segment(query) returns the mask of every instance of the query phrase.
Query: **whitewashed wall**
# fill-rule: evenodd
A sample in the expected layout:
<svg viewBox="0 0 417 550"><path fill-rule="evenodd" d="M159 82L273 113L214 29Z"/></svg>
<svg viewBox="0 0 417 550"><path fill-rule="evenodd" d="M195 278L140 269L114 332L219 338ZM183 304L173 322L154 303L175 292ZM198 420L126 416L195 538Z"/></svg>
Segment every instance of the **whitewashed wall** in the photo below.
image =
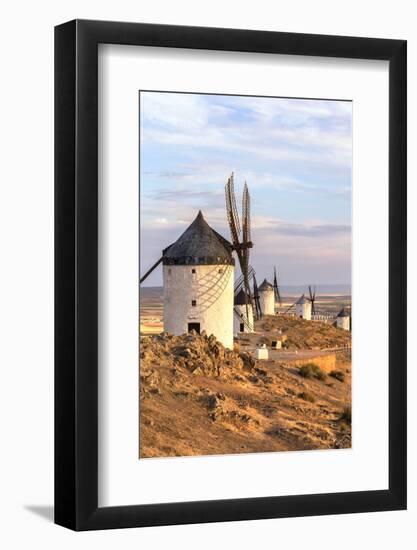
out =
<svg viewBox="0 0 417 550"><path fill-rule="evenodd" d="M307 320L311 320L311 302L307 302L303 304L296 304L296 316Z"/></svg>
<svg viewBox="0 0 417 550"><path fill-rule="evenodd" d="M164 331L172 334L179 335L188 332L188 323L200 323L200 330L213 335L228 348L233 348L233 333L234 267L229 265L165 265L163 269L164 299ZM196 306L192 306L192 300L196 300Z"/></svg>
<svg viewBox="0 0 417 550"><path fill-rule="evenodd" d="M273 290L266 290L264 291L259 291L259 299L261 307L262 313L264 315L275 315L275 299Z"/></svg>
<svg viewBox="0 0 417 550"><path fill-rule="evenodd" d="M348 317L337 317L336 321L338 329L339 328L349 331L350 329L350 318Z"/></svg>
<svg viewBox="0 0 417 550"><path fill-rule="evenodd" d="M233 331L235 335L241 333L240 325L243 321L244 325L243 329L244 328L243 332L245 333L254 332L254 321L253 310L252 306L248 303L248 317L246 311L246 305L235 305L234 308L235 312L233 317L234 321L234 326ZM248 320L245 322L246 318ZM239 318L238 313L240 316Z"/></svg>

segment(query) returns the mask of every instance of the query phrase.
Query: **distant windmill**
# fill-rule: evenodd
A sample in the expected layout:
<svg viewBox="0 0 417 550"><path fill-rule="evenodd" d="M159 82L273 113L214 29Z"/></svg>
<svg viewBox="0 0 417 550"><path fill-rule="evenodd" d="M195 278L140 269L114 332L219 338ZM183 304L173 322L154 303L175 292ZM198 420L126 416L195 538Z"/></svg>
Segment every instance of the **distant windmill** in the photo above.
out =
<svg viewBox="0 0 417 550"><path fill-rule="evenodd" d="M312 303L311 299L306 298L303 293L299 299L298 299L285 310L284 314L288 313L295 306L295 315L300 318L306 319L307 320L311 320L312 310Z"/></svg>
<svg viewBox="0 0 417 550"><path fill-rule="evenodd" d="M263 315L275 315L275 294L274 285L267 281L266 277L259 287L260 304L261 306Z"/></svg>
<svg viewBox="0 0 417 550"><path fill-rule="evenodd" d="M232 240L232 247L237 255L241 271L241 284L239 289L234 289L239 291L243 287L246 316L248 320L250 316L250 308L253 312L253 301L250 286L250 276L254 271L249 265L249 249L253 247L251 240L250 221L250 198L246 181L244 185L242 200L242 230L241 228L239 216L236 205L236 201L234 189L234 175L232 171L225 187L226 208L228 221Z"/></svg>
<svg viewBox="0 0 417 550"><path fill-rule="evenodd" d="M311 301L305 297L304 293L296 302L295 305L296 316L300 318L302 318L306 320L311 320L312 306Z"/></svg>
<svg viewBox="0 0 417 550"><path fill-rule="evenodd" d="M316 292L316 288L314 285L314 289L310 284L309 286L309 300L311 304L312 315L315 315L316 311L315 308Z"/></svg>

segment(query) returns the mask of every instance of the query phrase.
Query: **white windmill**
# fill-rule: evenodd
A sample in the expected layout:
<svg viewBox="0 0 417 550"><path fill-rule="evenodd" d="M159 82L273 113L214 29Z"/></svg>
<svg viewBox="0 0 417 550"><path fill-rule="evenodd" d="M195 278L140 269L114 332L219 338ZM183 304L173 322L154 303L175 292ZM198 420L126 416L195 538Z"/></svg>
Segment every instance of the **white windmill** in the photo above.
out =
<svg viewBox="0 0 417 550"><path fill-rule="evenodd" d="M307 320L311 320L312 306L312 304L310 300L306 299L304 293L297 301L295 304L296 316Z"/></svg>
<svg viewBox="0 0 417 550"><path fill-rule="evenodd" d="M269 283L265 277L258 290L259 294L259 299L262 312L263 315L275 315L275 293L273 284Z"/></svg>
<svg viewBox="0 0 417 550"><path fill-rule="evenodd" d="M213 334L226 347L233 348L233 310L234 288L234 262L231 243L210 227L205 220L200 210L197 217L175 242L163 250L162 256L142 278L141 284L162 261L163 267L164 307L164 331L175 335L179 335L193 330L199 333L204 331L209 335Z"/></svg>
<svg viewBox="0 0 417 550"><path fill-rule="evenodd" d="M237 315L234 306L234 299L240 289L244 289L244 324L253 328L253 300L260 315L259 301L256 296L252 297L248 279L255 274L249 264L249 250L253 245L250 239L250 199L247 185L244 186L242 205L242 237L235 199L232 174L226 185L226 211L233 242L231 243L209 226L200 210L195 219L175 242L163 250L162 256L145 274L140 280L142 284L159 264L163 263L164 309L164 331L176 335L194 331L198 333L204 331L209 335L214 335L225 347L233 348L233 318ZM234 269L235 261L232 255L233 250L237 255L241 270L241 275L235 286L234 282Z"/></svg>
<svg viewBox="0 0 417 550"><path fill-rule="evenodd" d="M246 296L245 298L245 292L242 287L239 292L235 295L234 300L234 334L237 335L240 333L254 333L254 318L252 305L250 303L250 297ZM247 317L246 309L248 306L248 315Z"/></svg>
<svg viewBox="0 0 417 550"><path fill-rule="evenodd" d="M341 329L349 331L350 329L351 331L351 315L347 310L347 309L343 307L336 317L336 326Z"/></svg>

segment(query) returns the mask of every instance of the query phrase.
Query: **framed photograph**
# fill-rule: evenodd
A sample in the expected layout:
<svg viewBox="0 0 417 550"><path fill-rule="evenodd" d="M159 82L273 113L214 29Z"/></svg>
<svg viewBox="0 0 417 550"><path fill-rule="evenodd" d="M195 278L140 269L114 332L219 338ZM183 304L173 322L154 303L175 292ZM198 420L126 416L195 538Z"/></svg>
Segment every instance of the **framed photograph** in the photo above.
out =
<svg viewBox="0 0 417 550"><path fill-rule="evenodd" d="M55 375L55 523L76 530L86 530L406 509L406 41L396 40L75 20L55 28L55 242L56 274Z"/></svg>

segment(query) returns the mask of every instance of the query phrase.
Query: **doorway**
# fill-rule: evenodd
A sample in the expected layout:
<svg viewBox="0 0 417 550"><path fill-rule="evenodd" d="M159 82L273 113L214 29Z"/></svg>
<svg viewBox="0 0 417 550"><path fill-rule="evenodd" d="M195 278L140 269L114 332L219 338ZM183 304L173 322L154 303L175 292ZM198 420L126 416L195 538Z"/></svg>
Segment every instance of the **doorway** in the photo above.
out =
<svg viewBox="0 0 417 550"><path fill-rule="evenodd" d="M200 334L200 323L188 323L188 332L191 332L193 330Z"/></svg>

